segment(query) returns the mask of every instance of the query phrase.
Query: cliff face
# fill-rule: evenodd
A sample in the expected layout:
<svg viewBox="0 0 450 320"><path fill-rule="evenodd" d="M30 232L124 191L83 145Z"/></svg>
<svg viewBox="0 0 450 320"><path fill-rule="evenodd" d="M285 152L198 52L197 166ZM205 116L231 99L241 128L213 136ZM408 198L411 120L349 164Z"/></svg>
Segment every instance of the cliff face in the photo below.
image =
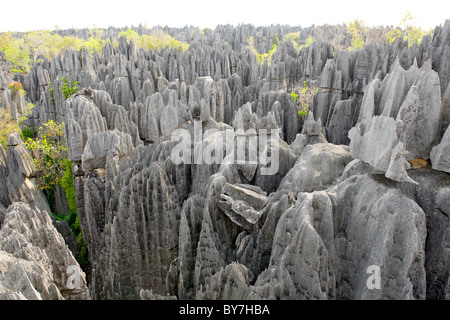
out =
<svg viewBox="0 0 450 320"><path fill-rule="evenodd" d="M89 299L90 295L83 272L68 246L74 236L69 232L62 232L67 228L63 223L55 221L52 215L46 199L41 190L35 186L34 177L36 170L34 163L19 134L12 134L8 140L8 153L4 152L3 146L0 145L0 185L2 189L2 196L0 200L0 299L29 299L36 300Z"/></svg>
<svg viewBox="0 0 450 320"><path fill-rule="evenodd" d="M28 123L36 126L50 119L65 122L70 161L74 161L73 170L78 212L93 269L89 291L94 299L172 298L193 299L443 299L449 296L450 132L449 106L450 20L442 27L437 27L433 35L410 47L399 39L391 45L368 45L358 52L336 51L331 44L319 41L297 52L290 42L281 42L270 63L259 64L244 42L252 34L259 44L257 29L245 25L234 28L219 27L208 35L193 34L188 51L162 48L158 51L144 51L122 39L117 48L108 45L92 57L85 51L69 51L33 68L23 82L31 100L37 102ZM20 200L42 209L39 196L24 187L33 174L33 168L13 159L26 151L12 135L11 146L0 167L0 186L7 186L9 197L4 199L0 213L24 210L37 215L38 211L8 205ZM305 81L320 87L306 118L302 119L287 89ZM83 89L66 101L60 91L63 78L79 82ZM263 29L267 34L281 37L296 30L274 26ZM368 283L374 266L379 272L380 287L374 290ZM424 167L415 168L413 159L429 160ZM262 130L268 130L271 136L263 140ZM236 161L242 153L247 161Z"/></svg>

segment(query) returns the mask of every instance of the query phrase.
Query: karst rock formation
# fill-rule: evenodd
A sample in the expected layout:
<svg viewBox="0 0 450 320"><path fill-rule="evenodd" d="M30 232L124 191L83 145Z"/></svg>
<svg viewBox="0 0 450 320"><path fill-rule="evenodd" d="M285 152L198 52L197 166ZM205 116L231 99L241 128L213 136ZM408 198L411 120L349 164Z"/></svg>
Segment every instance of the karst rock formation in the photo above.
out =
<svg viewBox="0 0 450 320"><path fill-rule="evenodd" d="M204 34L193 28L164 28L165 32L190 45L186 51L169 47L145 51L122 37L117 47L107 44L101 53L69 50L36 64L27 75L16 76L27 93L27 99L36 104L26 123L37 128L50 119L65 124L69 160L74 162L72 168L79 219L92 267L89 284L82 270L82 282L76 291L67 288L67 267L79 266L68 247L71 237L53 218L44 196L33 181L36 170L19 135L10 135L7 151L0 150L0 298L15 299L450 299L450 19L416 45L397 39L393 44L369 44L359 51L338 50L331 43L318 39L298 52L289 41L281 41L270 62L259 63L245 40L253 35L256 49L264 53L272 46L272 39L302 29L281 25L256 28L250 25L222 26ZM319 87L306 117L301 117L288 89L304 82ZM66 100L61 92L62 80L79 81L80 91ZM380 267L381 287L375 290L367 285L370 265ZM176 162L181 140L173 138L187 132L192 140L182 151L188 161ZM264 130L272 131L271 137L256 147L249 139ZM1 94L10 98L7 75L1 75ZM247 156L258 154L253 161L234 161L240 150ZM272 174L266 174L277 156L279 168ZM302 30L302 38L315 34L313 27ZM424 159L425 165L415 167L413 159ZM111 27L105 36L119 32ZM17 101L14 111L26 102Z"/></svg>

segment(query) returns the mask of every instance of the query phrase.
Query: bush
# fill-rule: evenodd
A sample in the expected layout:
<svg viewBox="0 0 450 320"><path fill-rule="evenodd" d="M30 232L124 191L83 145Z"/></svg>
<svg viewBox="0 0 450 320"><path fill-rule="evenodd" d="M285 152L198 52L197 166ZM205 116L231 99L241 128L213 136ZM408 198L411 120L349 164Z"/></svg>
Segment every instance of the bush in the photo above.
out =
<svg viewBox="0 0 450 320"><path fill-rule="evenodd" d="M67 157L67 149L65 139L64 137L63 124L57 124L52 119L40 127L35 140L28 138L25 142L26 145L31 152L38 172L36 179L37 186L43 190L51 189L59 183L64 173L65 165L65 160Z"/></svg>
<svg viewBox="0 0 450 320"><path fill-rule="evenodd" d="M77 81L71 82L70 86L65 79L66 78L62 78L63 82L63 84L61 87L61 91L65 99L66 100L74 94L78 92L79 90L80 89L76 86L80 83ZM53 91L51 91L51 95L53 95Z"/></svg>
<svg viewBox="0 0 450 320"><path fill-rule="evenodd" d="M26 126L21 130L21 136L23 141L25 141L29 139L34 139L36 137L37 133L32 127Z"/></svg>
<svg viewBox="0 0 450 320"><path fill-rule="evenodd" d="M271 62L271 58L273 54L277 51L277 43L276 39L278 39L278 37L274 38L273 44L271 48L268 52L262 54L258 53L254 46L254 37L249 37L247 40L248 46L247 46L255 56L258 63L263 64L266 60L270 66Z"/></svg>
<svg viewBox="0 0 450 320"><path fill-rule="evenodd" d="M7 149L7 143L9 135L16 132L21 133L20 127L19 126L17 122L10 119L10 115L8 111L3 108L0 108L0 142L3 146L6 151Z"/></svg>
<svg viewBox="0 0 450 320"><path fill-rule="evenodd" d="M298 113L303 119L307 114L311 101L314 96L318 91L318 88L314 87L308 87L306 83L306 81L304 81L302 86L301 87L299 86L293 89L291 93L291 96L295 104L298 108L299 109ZM298 91L298 94L295 92Z"/></svg>
<svg viewBox="0 0 450 320"><path fill-rule="evenodd" d="M69 212L67 216L62 216L54 215L57 220L64 220L68 221L69 226L77 238L77 247L76 258L83 270L87 271L90 267L88 255L87 246L83 238L77 211L75 190L74 186L72 170L72 163L67 158L67 148L63 133L63 124L58 124L51 120L40 127L35 140L28 136L25 143L31 151L38 173L36 179L38 187L44 190L47 199L50 204L54 203L54 191L56 186L60 185L63 189L67 198L69 207Z"/></svg>
<svg viewBox="0 0 450 320"><path fill-rule="evenodd" d="M408 46L410 46L414 43L418 42L416 43L419 45L422 39L427 33L427 32L423 30L419 27L414 27L415 23L416 17L414 17L410 11L407 11L403 17L402 17L398 27L389 31L386 35L386 39L387 43L391 44L398 38L402 38L403 40L408 42ZM432 31L429 32L432 33Z"/></svg>
<svg viewBox="0 0 450 320"><path fill-rule="evenodd" d="M367 35L369 31L368 27L365 25L364 21L360 20L355 20L350 23L349 24L347 28L349 33L352 35L352 39L351 46L348 50L358 50L362 49L366 41Z"/></svg>
<svg viewBox="0 0 450 320"><path fill-rule="evenodd" d="M66 195L68 201L69 207L69 213L66 218L68 222L70 228L77 238L77 248L76 259L79 263L83 270L87 270L90 266L90 262L88 256L87 245L83 238L77 211L75 191L73 180L72 169L72 162L66 159L64 161L65 170L60 182L60 185L63 189Z"/></svg>
<svg viewBox="0 0 450 320"><path fill-rule="evenodd" d="M21 83L16 81L14 81L10 83L9 84L10 91L11 90L15 92L20 92L18 91L23 90L23 87Z"/></svg>

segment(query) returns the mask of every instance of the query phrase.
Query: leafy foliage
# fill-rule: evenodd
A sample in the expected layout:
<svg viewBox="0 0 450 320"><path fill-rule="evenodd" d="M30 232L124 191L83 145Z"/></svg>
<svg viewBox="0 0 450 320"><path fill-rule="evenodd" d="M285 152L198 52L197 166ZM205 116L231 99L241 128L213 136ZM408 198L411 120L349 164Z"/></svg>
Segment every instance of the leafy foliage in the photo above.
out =
<svg viewBox="0 0 450 320"><path fill-rule="evenodd" d="M58 216L54 214L55 218L59 220L67 220L71 229L77 238L77 247L76 258L83 270L90 268L90 262L88 256L87 246L83 238L77 211L75 191L72 172L72 163L67 158L67 148L63 133L63 128L64 124L58 124L51 120L40 127L37 136L34 140L28 136L25 143L30 150L33 156L33 160L36 166L38 173L36 180L39 188L43 189L49 202L54 204L55 192L55 188L58 184L64 189L69 206L69 212L67 216Z"/></svg>
<svg viewBox="0 0 450 320"><path fill-rule="evenodd" d="M65 99L66 100L74 94L78 92L79 90L80 89L76 86L80 83L77 81L71 82L70 86L65 79L66 78L62 78L63 82L63 84L61 87L61 91Z"/></svg>
<svg viewBox="0 0 450 320"><path fill-rule="evenodd" d="M21 83L16 81L12 81L14 82L9 83L9 86L10 90L17 92L20 92L18 91L23 90L23 87Z"/></svg>
<svg viewBox="0 0 450 320"><path fill-rule="evenodd" d="M9 135L16 132L21 132L20 128L17 122L10 119L10 115L8 111L4 108L0 108L0 124L1 122L0 131L0 142L3 146L6 151L7 149L7 143Z"/></svg>
<svg viewBox="0 0 450 320"><path fill-rule="evenodd" d="M23 141L26 141L28 139L34 139L36 137L37 133L32 127L25 126L21 131L21 136Z"/></svg>
<svg viewBox="0 0 450 320"><path fill-rule="evenodd" d="M255 56L258 63L263 64L266 60L269 65L271 64L271 58L273 54L277 51L279 40L277 36L275 36L273 40L273 44L271 48L268 52L260 54L255 48L254 45L255 41L253 36L252 38L252 36L247 39L248 47Z"/></svg>
<svg viewBox="0 0 450 320"><path fill-rule="evenodd" d="M63 218L68 221L69 226L77 238L77 246L76 259L79 263L82 269L86 271L86 268L89 268L90 262L88 256L87 245L83 238L78 215L77 212L76 200L75 191L73 180L72 169L72 162L64 158L64 172L60 182L60 184L64 191L69 205L69 214Z"/></svg>
<svg viewBox="0 0 450 320"><path fill-rule="evenodd" d="M302 85L302 86L295 87L293 91L292 89L291 96L295 104L298 108L299 109L298 113L303 119L307 114L311 100L318 91L318 88L314 87L308 87L306 83L306 81L304 81Z"/></svg>
<svg viewBox="0 0 450 320"><path fill-rule="evenodd" d="M394 42L398 37L408 42L409 47L414 43L420 44L422 39L428 32L419 27L414 27L415 23L416 17L412 15L412 13L408 10L403 17L402 17L398 27L389 31L386 35L386 41L390 44Z"/></svg>
<svg viewBox="0 0 450 320"><path fill-rule="evenodd" d="M204 28L200 30L200 33L203 34L209 34L211 33L211 29L209 28Z"/></svg>
<svg viewBox="0 0 450 320"><path fill-rule="evenodd" d="M153 31L151 35L144 34L140 36L137 32L131 29L127 29L129 30L119 33L118 38L124 36L128 42L132 40L138 48L142 48L146 50L153 49L160 49L166 47L177 49L182 48L183 52L188 49L189 45L181 41L177 40L163 31L161 30L157 30Z"/></svg>
<svg viewBox="0 0 450 320"><path fill-rule="evenodd" d="M5 51L5 59L11 63L10 70L11 72L20 73L27 73L31 65L31 60L29 54L24 45L24 39L19 39L13 38L11 32L6 34L2 34L0 38L0 50Z"/></svg>
<svg viewBox="0 0 450 320"><path fill-rule="evenodd" d="M306 42L302 43L300 41L301 37L300 39L301 30L297 32L291 33L285 36L285 40L287 41L291 41L291 42L296 50L299 52L304 48L308 47L314 43L315 39L315 38L311 36L306 39Z"/></svg>
<svg viewBox="0 0 450 320"><path fill-rule="evenodd" d="M25 144L32 153L34 162L38 172L36 179L37 185L40 189L46 190L50 189L59 184L64 173L65 165L64 159L67 159L67 149L63 129L63 125L50 120L39 128L36 139L26 139Z"/></svg>
<svg viewBox="0 0 450 320"><path fill-rule="evenodd" d="M57 55L65 49L70 49L79 50L83 48L88 50L91 55L96 50L101 53L103 46L110 41L105 39L101 39L102 33L100 29L94 28L91 32L91 36L87 41L73 36L67 36L63 37L58 34L43 30L27 32L20 38L15 36L10 32L0 34L0 50L5 52L5 59L11 63L10 71L14 73L28 73L32 65L44 58L50 59L52 55Z"/></svg>
<svg viewBox="0 0 450 320"><path fill-rule="evenodd" d="M347 27L348 31L352 36L352 40L350 49L349 50L361 50L366 42L367 34L369 32L369 28L365 25L364 21L356 19L357 20L351 21Z"/></svg>

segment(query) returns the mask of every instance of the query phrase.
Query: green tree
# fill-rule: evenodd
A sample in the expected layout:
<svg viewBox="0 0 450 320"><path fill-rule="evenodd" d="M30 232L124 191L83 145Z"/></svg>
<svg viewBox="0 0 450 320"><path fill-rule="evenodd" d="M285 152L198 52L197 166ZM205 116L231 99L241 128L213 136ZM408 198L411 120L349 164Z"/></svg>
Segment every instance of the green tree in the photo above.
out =
<svg viewBox="0 0 450 320"><path fill-rule="evenodd" d="M51 120L43 124L39 129L38 135L35 139L27 138L25 142L26 146L30 150L38 172L36 177L38 187L44 190L50 205L53 203L55 186L59 185L63 188L69 205L69 211L67 216L54 216L60 220L67 220L70 228L77 238L77 250L75 256L80 265L85 272L90 269L90 263L86 244L83 237L77 212L76 200L72 169L72 163L67 158L67 150L66 143L63 132L64 123L60 124Z"/></svg>
<svg viewBox="0 0 450 320"><path fill-rule="evenodd" d="M367 34L369 32L369 28L365 25L364 21L356 19L357 20L351 21L347 27L347 31L352 35L352 40L350 50L361 50L366 42Z"/></svg>
<svg viewBox="0 0 450 320"><path fill-rule="evenodd" d="M17 39L13 38L9 39L5 36L5 42L0 46L0 50L5 51L5 59L11 63L10 70L15 73L27 73L31 66L31 61L29 53L24 44L24 39Z"/></svg>
<svg viewBox="0 0 450 320"><path fill-rule="evenodd" d="M204 28L200 30L200 33L205 35L209 35L211 33L211 29L209 28Z"/></svg>
<svg viewBox="0 0 450 320"><path fill-rule="evenodd" d="M188 44L178 40L163 31L164 30L158 29L154 30L150 35L146 34L141 36L135 31L131 29L127 29L129 30L119 33L118 38L125 36L128 42L132 40L137 47L142 49L149 50L160 49L164 47L168 47L177 49L182 48L183 52L188 49L189 45Z"/></svg>
<svg viewBox="0 0 450 320"><path fill-rule="evenodd" d="M95 50L101 55L102 49L106 43L107 42L100 39L92 37L89 38L89 39L81 44L81 47L86 48L84 49L88 50L91 55L93 54Z"/></svg>
<svg viewBox="0 0 450 320"><path fill-rule="evenodd" d="M120 32L117 37L117 38L121 38L123 36L126 38L127 42L130 42L132 39L135 44L139 41L140 35L135 31L131 29L128 29L128 30Z"/></svg>
<svg viewBox="0 0 450 320"><path fill-rule="evenodd" d="M33 64L35 64L41 56L46 56L49 52L53 41L50 31L40 30L42 31L35 31L29 32L24 35L25 46L28 50L33 61Z"/></svg>
<svg viewBox="0 0 450 320"><path fill-rule="evenodd" d="M64 161L64 172L60 182L60 185L63 189L67 198L69 207L69 213L64 219L68 221L69 226L77 238L77 246L76 259L79 263L82 269L86 272L90 267L90 263L88 255L87 246L83 238L77 210L75 190L74 186L72 170L72 164L73 163L66 159Z"/></svg>
<svg viewBox="0 0 450 320"><path fill-rule="evenodd" d="M390 44L394 42L396 38L402 38L403 40L408 42L408 46L411 46L414 42L420 44L422 39L428 32L424 31L421 27L416 27L416 17L412 15L411 11L408 10L401 19L397 28L390 30L386 35L386 41Z"/></svg>

